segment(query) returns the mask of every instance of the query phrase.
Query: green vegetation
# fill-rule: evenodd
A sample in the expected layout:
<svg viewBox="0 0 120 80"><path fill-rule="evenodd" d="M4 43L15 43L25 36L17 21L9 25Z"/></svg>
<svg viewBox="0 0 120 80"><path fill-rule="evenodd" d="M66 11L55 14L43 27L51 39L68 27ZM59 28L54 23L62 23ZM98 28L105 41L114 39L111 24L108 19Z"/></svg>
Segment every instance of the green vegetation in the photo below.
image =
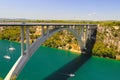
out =
<svg viewBox="0 0 120 80"><path fill-rule="evenodd" d="M120 27L119 29L120 25L120 21L69 21L57 20L59 21L53 20L44 21L46 20L38 20L34 21L30 20L27 20L27 22L43 22L52 23L50 22L57 23L55 22L60 23L76 23L87 24L85 23L90 24L99 24L98 28L97 39L96 43L93 50L93 55L99 56L102 57L106 57L116 59L116 55L119 55L120 57L120 48L118 47L118 43L120 43ZM78 47L77 40L75 38L70 32L66 31L60 31L60 32L55 34L46 41L43 45L46 46L50 47L63 49L68 50L70 50L74 48L74 49L79 50L79 45ZM20 31L19 33L20 28L18 27L5 27L4 30L0 31L0 39L4 40L5 39L13 41L18 41L19 43L20 39ZM36 27L31 27L30 29L30 33L33 33L31 34L30 35L32 42L38 37L40 36L38 35L34 35L34 34L36 31ZM19 20L16 22L24 22Z"/></svg>
<svg viewBox="0 0 120 80"><path fill-rule="evenodd" d="M3 31L1 31L0 35L0 39L4 40L4 39L12 41L19 41L20 39L20 28L16 27L18 28L14 27L5 27Z"/></svg>
<svg viewBox="0 0 120 80"><path fill-rule="evenodd" d="M105 27L104 25L100 25L98 28L97 40L93 50L93 54L101 57L107 57L115 59L119 59L115 56L117 55L118 56L120 56L120 47L117 45L120 45L120 35L119 37L120 33L120 27L119 29L120 25L118 26L119 23L118 22L114 23L116 22L104 22L106 23L102 23L100 24L105 24Z"/></svg>
<svg viewBox="0 0 120 80"><path fill-rule="evenodd" d="M63 31L61 31L55 34L46 41L43 45L46 46L56 48L60 48L64 49L68 48L68 50L70 50L72 46L70 45L75 44L77 44L78 46L77 41L71 33L65 30ZM59 36L58 37L58 35L59 35ZM69 45L68 46L68 44L69 44Z"/></svg>
<svg viewBox="0 0 120 80"><path fill-rule="evenodd" d="M101 42L96 42L96 43L93 50L93 55L103 57L107 57L115 59L116 51L112 48L107 48L106 45Z"/></svg>

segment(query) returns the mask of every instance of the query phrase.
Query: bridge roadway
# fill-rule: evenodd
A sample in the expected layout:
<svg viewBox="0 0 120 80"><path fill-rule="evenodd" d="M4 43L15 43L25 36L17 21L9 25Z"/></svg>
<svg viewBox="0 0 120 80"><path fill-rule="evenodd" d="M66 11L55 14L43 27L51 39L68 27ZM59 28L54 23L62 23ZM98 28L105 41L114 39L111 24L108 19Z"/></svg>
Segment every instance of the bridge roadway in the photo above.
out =
<svg viewBox="0 0 120 80"><path fill-rule="evenodd" d="M5 25L5 27L8 26L98 26L95 24L83 24L69 23L31 23L17 22L0 22L0 26L4 27Z"/></svg>
<svg viewBox="0 0 120 80"><path fill-rule="evenodd" d="M10 22L8 23L0 23L0 27L4 27L11 26L21 27L21 55L11 69L7 75L4 80L11 80L13 78L17 77L20 72L25 65L26 63L34 53L42 44L44 42L51 36L55 33L62 30L67 30L73 33L73 34L77 40L82 50L84 48L83 52L85 49L85 47L88 39L89 41L91 38L94 39L96 38L96 34L94 35L93 35L96 30L97 25L95 24L83 24L67 23L26 23L22 22L24 23L16 22ZM35 42L30 45L29 44L29 27L32 26L41 26L42 28L42 36L38 38ZM26 27L26 50L24 50L24 27ZM79 31L77 31L77 27L81 27L81 30ZM46 33L44 27L47 26L47 30ZM50 30L49 27L53 27L54 28ZM84 38L83 40L81 39Z"/></svg>

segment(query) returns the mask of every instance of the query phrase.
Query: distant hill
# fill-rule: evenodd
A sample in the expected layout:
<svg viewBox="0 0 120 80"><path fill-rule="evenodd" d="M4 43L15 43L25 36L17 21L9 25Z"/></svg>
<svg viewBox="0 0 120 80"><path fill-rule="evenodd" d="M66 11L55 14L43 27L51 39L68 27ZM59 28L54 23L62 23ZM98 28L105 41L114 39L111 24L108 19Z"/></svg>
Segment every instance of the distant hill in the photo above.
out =
<svg viewBox="0 0 120 80"><path fill-rule="evenodd" d="M16 21L14 22L21 21L28 21L30 19L18 18L13 19L9 18L0 18L0 22L11 22Z"/></svg>

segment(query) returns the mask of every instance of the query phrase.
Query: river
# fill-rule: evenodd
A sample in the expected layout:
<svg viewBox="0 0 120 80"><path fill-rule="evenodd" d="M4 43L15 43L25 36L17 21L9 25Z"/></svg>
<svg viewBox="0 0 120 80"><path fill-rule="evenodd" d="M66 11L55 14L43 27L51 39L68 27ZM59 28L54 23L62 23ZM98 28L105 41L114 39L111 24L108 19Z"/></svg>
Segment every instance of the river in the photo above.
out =
<svg viewBox="0 0 120 80"><path fill-rule="evenodd" d="M43 46L39 48L31 58L21 72L17 80L43 80L47 77L56 72L61 68L67 64L71 61L75 59L81 55L77 54L68 51L60 50L52 48L44 47ZM120 80L120 61L118 61L110 59L101 58L93 56L74 73L75 76L67 78L69 79L67 80ZM18 58L20 55L20 44L16 42L8 42L10 41L4 40L0 40L0 77L4 78L5 77L7 73ZM13 45L16 49L15 51L9 52L8 49L11 43L12 43L12 47ZM7 53L11 58L10 60L3 58ZM68 76L68 74L63 73L59 73L57 74L62 74L62 76Z"/></svg>

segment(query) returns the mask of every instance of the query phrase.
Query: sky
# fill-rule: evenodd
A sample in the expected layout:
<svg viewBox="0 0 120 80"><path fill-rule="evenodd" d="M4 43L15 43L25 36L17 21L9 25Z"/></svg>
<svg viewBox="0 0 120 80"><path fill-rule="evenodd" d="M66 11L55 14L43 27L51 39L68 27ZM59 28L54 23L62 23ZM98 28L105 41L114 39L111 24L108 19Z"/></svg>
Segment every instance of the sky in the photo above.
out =
<svg viewBox="0 0 120 80"><path fill-rule="evenodd" d="M0 0L0 18L13 18L11 19L18 18L32 19L47 20L120 20L120 0Z"/></svg>

